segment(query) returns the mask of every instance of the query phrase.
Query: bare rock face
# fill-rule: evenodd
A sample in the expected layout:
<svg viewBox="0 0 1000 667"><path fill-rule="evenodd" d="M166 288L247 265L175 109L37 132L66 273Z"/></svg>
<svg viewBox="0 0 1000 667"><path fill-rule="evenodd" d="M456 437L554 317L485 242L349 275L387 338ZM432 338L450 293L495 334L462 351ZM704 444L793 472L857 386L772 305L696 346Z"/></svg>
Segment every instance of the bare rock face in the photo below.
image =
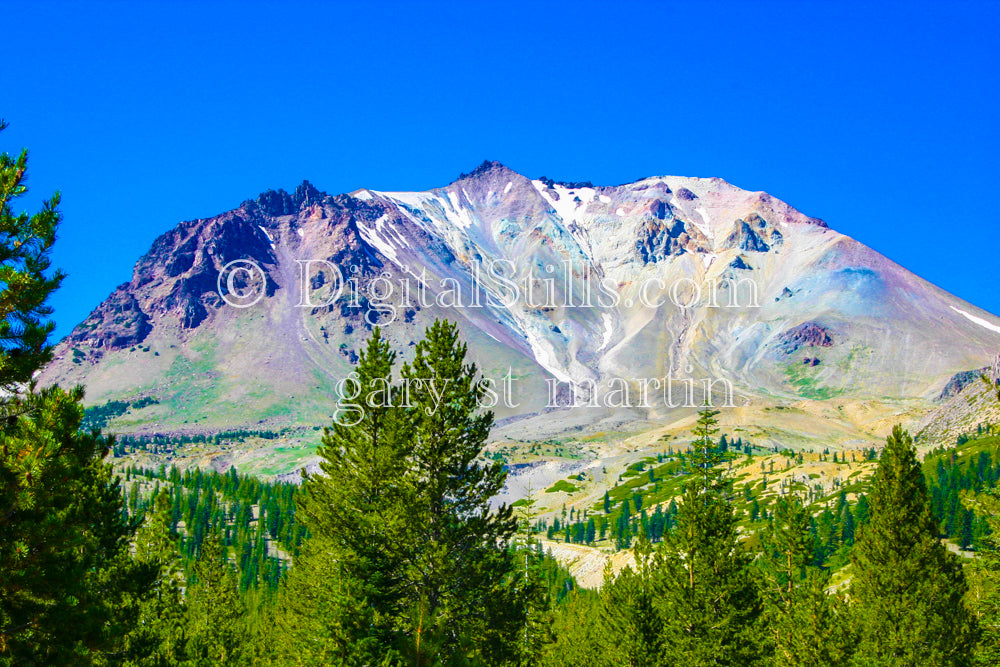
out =
<svg viewBox="0 0 1000 667"><path fill-rule="evenodd" d="M654 263L669 257L684 254L691 239L687 232L684 221L671 217L667 219L660 217L653 217L641 223L636 231L637 239L635 243L637 256L645 264Z"/></svg>
<svg viewBox="0 0 1000 667"><path fill-rule="evenodd" d="M809 321L801 324L781 334L778 339L781 350L787 354L792 354L804 346L813 347L831 347L834 343L833 337L828 329L813 321ZM804 363L811 365L816 365L811 358L807 358Z"/></svg>
<svg viewBox="0 0 1000 667"><path fill-rule="evenodd" d="M762 252L768 252L774 246L782 245L784 239L782 234L757 213L752 213L745 218L736 221L734 230L726 240L725 247L730 248L736 248L743 251Z"/></svg>
<svg viewBox="0 0 1000 667"><path fill-rule="evenodd" d="M635 242L636 256L644 264L659 262L688 253L708 252L712 245L698 227L678 217L669 203L660 199L652 199L644 207L644 218L635 229ZM664 194L671 194L670 189L664 185L658 190Z"/></svg>
<svg viewBox="0 0 1000 667"><path fill-rule="evenodd" d="M980 369L959 372L952 376L946 384L937 398L938 402L945 401L958 394L969 385L980 380L984 375L988 377L991 370L988 366Z"/></svg>
<svg viewBox="0 0 1000 667"><path fill-rule="evenodd" d="M263 208L276 212L278 205L299 206L316 199L318 191L305 184L297 189L294 197L282 191L265 193L255 202L248 202L239 208L212 218L185 222L157 238L150 249L136 264L131 281L122 285L82 323L69 336L74 343L86 342L97 349L112 350L126 348L142 343L151 330L155 320L162 322L173 320L184 330L196 329L223 303L218 293L218 278L223 267L234 260L251 260L263 266L276 266L277 260L267 228L274 223ZM277 285L268 276L267 295L272 297Z"/></svg>
<svg viewBox="0 0 1000 667"><path fill-rule="evenodd" d="M248 259L264 265L275 265L276 260L268 235L254 211L242 208L210 219L184 223L157 239L148 253L137 263L130 287L147 313L175 318L183 329L194 329L203 323L212 310L222 305L218 290L218 278L221 269L233 260ZM274 283L270 281L267 293L274 294Z"/></svg>
<svg viewBox="0 0 1000 667"><path fill-rule="evenodd" d="M371 224L386 213L384 205L343 195L332 197L305 182L292 193L270 190L236 209L211 218L186 222L160 236L135 266L132 281L121 286L69 336L74 343L88 342L94 348L113 350L131 347L143 341L155 323L166 324L173 321L183 330L193 330L203 325L224 303L219 293L219 274L230 262L253 261L265 271L265 295L272 298L279 286L271 275L279 264L275 242L283 232L295 232L319 219L327 228L323 259L340 266L357 267L361 277L372 277L383 265L376 252L361 239L359 224ZM312 277L314 287L318 287L326 277L320 272Z"/></svg>
<svg viewBox="0 0 1000 667"><path fill-rule="evenodd" d="M152 329L148 314L142 310L137 300L128 290L130 285L126 283L118 287L107 300L94 310L88 318L75 329L69 337L70 343L77 344L86 340L93 347L104 351L128 348L142 343Z"/></svg>

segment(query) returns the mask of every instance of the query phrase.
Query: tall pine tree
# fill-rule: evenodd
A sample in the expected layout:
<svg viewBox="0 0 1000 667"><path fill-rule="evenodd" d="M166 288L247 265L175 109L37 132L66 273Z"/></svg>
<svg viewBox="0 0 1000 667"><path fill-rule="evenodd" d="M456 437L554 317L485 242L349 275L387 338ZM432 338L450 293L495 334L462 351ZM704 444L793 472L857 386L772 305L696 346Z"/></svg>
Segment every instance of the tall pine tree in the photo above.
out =
<svg viewBox="0 0 1000 667"><path fill-rule="evenodd" d="M600 635L603 640L600 652L599 665L628 665L636 667L654 667L659 663L663 640L661 615L654 604L654 580L652 548L645 535L640 533L635 549L635 567L627 566L617 576L613 576L609 562L606 568L601 594L601 606L599 618Z"/></svg>
<svg viewBox="0 0 1000 667"><path fill-rule="evenodd" d="M154 510L135 534L135 560L155 569L156 578L147 597L137 601L138 625L128 638L128 664L139 666L166 666L180 663L185 658L185 609L181 592L181 571L178 538L173 525L173 506L169 492L163 489L154 499Z"/></svg>
<svg viewBox="0 0 1000 667"><path fill-rule="evenodd" d="M656 553L657 585L656 607L663 621L663 665L752 664L759 657L758 619L762 608L750 571L751 558L739 541L728 481L720 464L724 459L712 437L717 431L717 411L706 409L700 412L688 461L690 465L676 519L676 526L661 544Z"/></svg>
<svg viewBox="0 0 1000 667"><path fill-rule="evenodd" d="M227 551L217 532L213 532L203 542L201 552L194 568L195 581L187 592L188 612L188 629L187 652L190 661L197 666L245 665L247 661L243 650L248 637L246 630L246 608L239 594L235 573L228 562Z"/></svg>
<svg viewBox="0 0 1000 667"><path fill-rule="evenodd" d="M5 152L0 153L0 286L0 368L0 389L10 392L31 379L33 373L52 357L48 337L54 328L54 323L46 319L53 311L46 303L50 295L60 284L64 276L60 271L50 272L50 254L56 239L56 234L61 215L58 209L60 198L58 193L42 204L42 209L34 214L14 211L12 207L15 200L27 193L26 181L28 153L23 149L16 159ZM0 133L6 128L6 123L0 119Z"/></svg>
<svg viewBox="0 0 1000 667"><path fill-rule="evenodd" d="M967 586L958 557L948 552L940 540L928 501L926 485L911 437L898 424L888 438L873 479L869 496L870 522L862 528L851 557L854 572L850 588L851 610L858 639L854 660L855 665L969 665L976 638L975 622L962 602Z"/></svg>
<svg viewBox="0 0 1000 667"><path fill-rule="evenodd" d="M829 574L812 563L815 549L810 528L810 514L796 496L779 499L770 523L761 536L761 554L757 562L769 642L774 651L773 662L776 667L811 667L815 665L834 667L847 664L850 656L850 639L846 630L849 621L841 599L827 592Z"/></svg>
<svg viewBox="0 0 1000 667"><path fill-rule="evenodd" d="M377 328L359 360L354 396L343 402L337 423L327 432L320 450L322 474L306 478L298 515L311 533L290 573L283 601L282 627L296 658L308 664L390 664L427 665L469 660L498 664L524 655L524 631L530 622L524 601L529 580L518 574L511 542L517 525L510 507L491 508L491 499L502 489L506 476L502 461L481 461L480 455L492 425L492 414L479 409L485 392L474 365L465 363L466 349L454 324L436 321L416 348L413 362L402 367L402 383L392 383L393 353Z"/></svg>
<svg viewBox="0 0 1000 667"><path fill-rule="evenodd" d="M377 327L360 357L353 384L338 411L338 419L325 432L319 452L321 473L305 478L297 516L311 533L290 573L281 621L290 652L324 665L323 660L365 663L377 656L388 656L397 648L409 617L410 580L403 567L413 560L413 522L408 513L414 503L410 472L410 431L402 411L398 389L392 386L392 371L395 355Z"/></svg>
<svg viewBox="0 0 1000 667"><path fill-rule="evenodd" d="M493 413L479 409L485 390L474 364L466 364L466 345L460 341L456 324L436 320L416 347L413 362L403 366L402 375L406 392L407 416L413 427L412 471L414 488L420 489L410 510L410 539L415 541L407 565L411 617L409 651L415 665L430 664L431 653L446 661L462 654L478 655L490 664L498 664L516 653L517 630L525 624L524 607L517 602L513 555L508 547L518 525L510 506L491 507L491 501L503 488L507 475L502 460L479 460L493 424Z"/></svg>

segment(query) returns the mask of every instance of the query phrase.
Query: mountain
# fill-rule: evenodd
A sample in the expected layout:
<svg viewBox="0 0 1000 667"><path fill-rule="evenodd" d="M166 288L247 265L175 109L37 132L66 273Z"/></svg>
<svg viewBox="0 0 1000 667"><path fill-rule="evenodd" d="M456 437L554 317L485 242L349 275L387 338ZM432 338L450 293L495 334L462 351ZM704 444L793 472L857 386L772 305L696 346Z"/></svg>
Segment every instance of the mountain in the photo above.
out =
<svg viewBox="0 0 1000 667"><path fill-rule="evenodd" d="M767 422L771 407L782 406L827 423L844 422L844 442L855 442L899 416L914 419L930 410L954 374L984 367L1000 347L1000 319L930 284L873 250L763 192L747 192L717 178L653 177L614 187L527 178L496 162L486 162L445 187L423 192L384 192L366 189L330 196L305 182L292 193L270 190L221 215L182 223L158 238L122 284L58 345L41 383L86 384L90 404L148 399L112 422L120 433L201 433L230 429L308 427L330 423L337 394L373 324L380 325L404 359L434 317L456 319L483 374L496 380L498 436L516 440L613 431L637 433L685 421L710 385L719 404L729 392L742 420ZM797 434L759 436L796 441Z"/></svg>

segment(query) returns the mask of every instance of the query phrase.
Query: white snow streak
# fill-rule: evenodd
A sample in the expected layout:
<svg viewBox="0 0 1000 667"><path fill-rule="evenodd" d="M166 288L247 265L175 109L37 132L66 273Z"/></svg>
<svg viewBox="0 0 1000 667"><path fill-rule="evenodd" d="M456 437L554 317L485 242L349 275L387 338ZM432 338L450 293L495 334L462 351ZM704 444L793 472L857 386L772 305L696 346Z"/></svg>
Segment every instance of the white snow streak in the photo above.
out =
<svg viewBox="0 0 1000 667"><path fill-rule="evenodd" d="M712 230L709 216L705 208L701 207L694 209L701 217L704 223L699 223L692 219L693 224L703 233L710 242L714 242L714 234Z"/></svg>
<svg viewBox="0 0 1000 667"><path fill-rule="evenodd" d="M369 245L375 247L381 254L389 259L396 264L401 266L400 262L397 258L396 248L380 235L385 225L386 220L386 216L383 216L374 222L374 228L369 228L359 221L357 222L357 226L362 237ZM398 245L405 245L405 242L396 230L394 230Z"/></svg>
<svg viewBox="0 0 1000 667"><path fill-rule="evenodd" d="M613 331L613 319L609 314L603 313L601 315L604 327L602 338L602 345L596 350L599 352L604 350L610 342Z"/></svg>
<svg viewBox="0 0 1000 667"><path fill-rule="evenodd" d="M561 382L572 382L573 378L567 373L559 362L557 354L551 341L547 340L543 335L526 327L525 334L529 345L534 355L535 361L554 376Z"/></svg>
<svg viewBox="0 0 1000 667"><path fill-rule="evenodd" d="M985 320L953 306L949 306L954 310L969 320L987 329L1000 334L1000 327Z"/></svg>
<svg viewBox="0 0 1000 667"><path fill-rule="evenodd" d="M448 218L454 222L459 228L466 229L472 226L472 220L468 213L468 211L461 207L460 201L457 195L452 191L448 191L448 199L455 214L454 219L449 214Z"/></svg>

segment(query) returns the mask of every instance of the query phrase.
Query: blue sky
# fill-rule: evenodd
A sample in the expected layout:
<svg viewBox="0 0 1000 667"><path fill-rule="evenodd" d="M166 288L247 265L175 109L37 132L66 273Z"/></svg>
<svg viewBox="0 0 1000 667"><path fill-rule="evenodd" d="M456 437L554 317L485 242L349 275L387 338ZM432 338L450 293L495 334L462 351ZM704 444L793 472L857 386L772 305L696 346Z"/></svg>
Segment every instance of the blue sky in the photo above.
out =
<svg viewBox="0 0 1000 667"><path fill-rule="evenodd" d="M746 189L767 191L890 257L931 282L1000 315L997 263L1000 234L995 212L1000 174L997 108L1000 97L1000 3L879 3L879 7L830 2L618 3L253 3L16 3L0 8L5 56L0 69L0 113L11 125L0 137L0 151L29 147L32 202L61 189L65 218L54 261L70 274L54 301L59 336L65 335L119 284L130 279L133 264L157 236L180 221L218 214L269 188L292 189L305 178L332 194L359 188L410 190L442 186L489 157L527 175L616 185L650 175L718 176Z"/></svg>

